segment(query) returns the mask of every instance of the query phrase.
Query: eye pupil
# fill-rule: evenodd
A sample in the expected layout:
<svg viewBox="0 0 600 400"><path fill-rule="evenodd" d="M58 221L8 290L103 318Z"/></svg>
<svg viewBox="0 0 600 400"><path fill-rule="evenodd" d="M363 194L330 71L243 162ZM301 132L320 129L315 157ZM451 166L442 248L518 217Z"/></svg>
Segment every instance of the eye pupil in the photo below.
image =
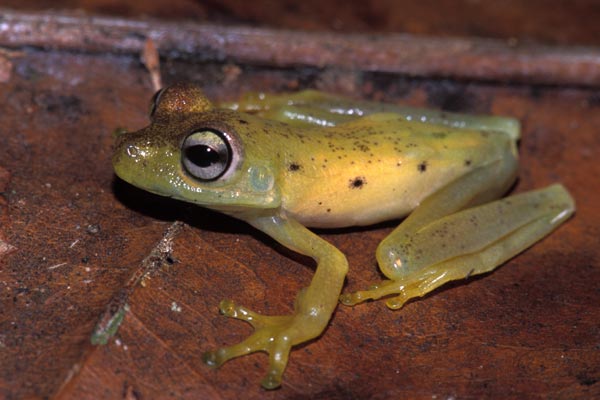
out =
<svg viewBox="0 0 600 400"><path fill-rule="evenodd" d="M182 162L184 167L191 176L202 181L208 181L215 180L222 176L229 168L232 156L231 149L226 137L222 132L210 129L204 129L193 132L185 139L182 145Z"/></svg>
<svg viewBox="0 0 600 400"><path fill-rule="evenodd" d="M205 145L195 145L185 149L185 156L189 161L198 166L202 168L206 168L220 161L220 157L218 152L209 146Z"/></svg>

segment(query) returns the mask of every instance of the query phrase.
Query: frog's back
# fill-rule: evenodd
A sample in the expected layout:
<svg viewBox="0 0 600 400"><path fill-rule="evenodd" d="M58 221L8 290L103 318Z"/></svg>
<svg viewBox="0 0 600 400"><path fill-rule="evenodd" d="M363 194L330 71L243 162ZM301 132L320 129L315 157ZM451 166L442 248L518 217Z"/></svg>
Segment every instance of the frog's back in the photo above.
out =
<svg viewBox="0 0 600 400"><path fill-rule="evenodd" d="M314 227L338 227L371 224L390 219L402 217L411 211L427 196L453 180L483 165L499 161L498 168L508 168L516 171L516 146L514 136L501 132L485 132L452 128L444 126L409 122L395 114L376 114L331 128L319 128L304 130L293 136L283 152L280 183L282 190L282 208L303 224Z"/></svg>

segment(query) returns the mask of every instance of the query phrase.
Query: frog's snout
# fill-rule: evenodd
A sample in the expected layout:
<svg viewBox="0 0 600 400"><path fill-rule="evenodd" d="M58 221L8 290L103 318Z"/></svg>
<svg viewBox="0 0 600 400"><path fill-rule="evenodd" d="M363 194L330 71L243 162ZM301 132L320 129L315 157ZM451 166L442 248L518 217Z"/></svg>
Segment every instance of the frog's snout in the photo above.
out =
<svg viewBox="0 0 600 400"><path fill-rule="evenodd" d="M123 140L122 136L117 138L112 158L112 162L113 168L115 172L119 177L123 178L122 172L124 165L124 158L127 156L123 149L126 145Z"/></svg>
<svg viewBox="0 0 600 400"><path fill-rule="evenodd" d="M130 137L131 133L124 129L118 128L112 132L112 136L114 141L114 154L118 153L123 145L124 142Z"/></svg>
<svg viewBox="0 0 600 400"><path fill-rule="evenodd" d="M138 146L135 141L132 141L132 133L121 132L115 135L115 141L114 150L112 158L112 164L116 174L124 180L128 181L127 177L128 173L132 168L135 163L139 162L142 157L144 152Z"/></svg>

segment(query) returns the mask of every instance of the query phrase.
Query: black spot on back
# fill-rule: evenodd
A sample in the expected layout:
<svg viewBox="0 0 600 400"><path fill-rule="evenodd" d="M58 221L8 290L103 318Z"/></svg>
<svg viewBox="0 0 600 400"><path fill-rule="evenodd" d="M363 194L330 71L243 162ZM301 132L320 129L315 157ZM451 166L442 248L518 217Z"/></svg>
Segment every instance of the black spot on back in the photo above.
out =
<svg viewBox="0 0 600 400"><path fill-rule="evenodd" d="M365 177L356 177L352 179L350 179L349 187L352 189L361 189L365 184L366 186L366 181Z"/></svg>
<svg viewBox="0 0 600 400"><path fill-rule="evenodd" d="M424 161L417 165L417 167L418 171L422 173L426 171L428 165L426 161Z"/></svg>
<svg viewBox="0 0 600 400"><path fill-rule="evenodd" d="M303 167L299 164L295 163L292 163L288 165L288 170L292 172L298 171Z"/></svg>

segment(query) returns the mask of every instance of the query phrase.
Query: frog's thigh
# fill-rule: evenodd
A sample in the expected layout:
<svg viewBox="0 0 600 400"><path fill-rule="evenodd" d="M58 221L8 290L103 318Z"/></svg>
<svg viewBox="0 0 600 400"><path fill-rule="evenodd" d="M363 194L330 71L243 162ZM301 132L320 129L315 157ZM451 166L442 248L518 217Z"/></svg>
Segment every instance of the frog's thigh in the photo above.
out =
<svg viewBox="0 0 600 400"><path fill-rule="evenodd" d="M399 308L409 299L422 296L447 282L491 271L498 266L545 236L567 219L574 212L574 202L562 185L553 185L544 189L520 194L454 213L429 223L409 233L399 228L383 241L377 251L381 270L392 280L384 282L372 290L346 295L345 303L352 304L371 298L378 298L392 294L400 294L386 303L391 308ZM404 249L406 254L399 253Z"/></svg>

